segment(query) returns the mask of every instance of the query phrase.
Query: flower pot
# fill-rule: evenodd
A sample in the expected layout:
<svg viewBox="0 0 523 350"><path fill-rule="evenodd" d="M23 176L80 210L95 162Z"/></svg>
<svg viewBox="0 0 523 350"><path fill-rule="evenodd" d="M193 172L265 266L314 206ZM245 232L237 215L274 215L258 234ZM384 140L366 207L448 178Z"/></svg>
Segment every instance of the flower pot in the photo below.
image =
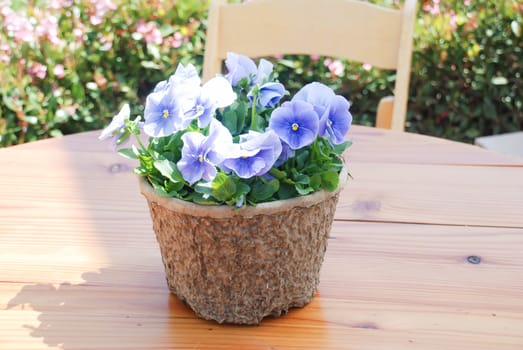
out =
<svg viewBox="0 0 523 350"><path fill-rule="evenodd" d="M257 324L266 316L279 316L290 308L301 307L310 302L318 286L320 269L322 264L340 190L333 192L320 191L310 195L284 200L259 204L254 207L205 206L157 195L144 177L139 179L142 194L146 197L165 268L167 283L171 291L194 310L199 317L220 323ZM344 184L347 176L345 171L341 171L340 184Z"/></svg>

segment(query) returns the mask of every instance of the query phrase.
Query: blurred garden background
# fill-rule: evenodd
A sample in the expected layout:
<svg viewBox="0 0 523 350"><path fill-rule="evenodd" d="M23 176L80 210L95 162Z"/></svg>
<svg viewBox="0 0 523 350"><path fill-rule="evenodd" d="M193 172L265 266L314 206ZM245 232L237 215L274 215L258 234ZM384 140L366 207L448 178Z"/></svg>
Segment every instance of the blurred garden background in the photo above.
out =
<svg viewBox="0 0 523 350"><path fill-rule="evenodd" d="M178 62L195 64L200 70L203 59L208 1L200 0L0 0L0 147L104 127L124 103L130 102L133 115L141 114L145 97L156 83L173 73ZM478 136L523 130L523 2L519 0L420 0L416 26L406 130L470 143ZM330 57L302 56L271 57L281 80L292 93L307 82L322 81L349 99L352 104L351 110L356 124L373 125L379 98L391 94L395 77L391 72L378 70L367 64L359 64ZM373 0L372 2L389 7L402 6L399 0ZM331 33L335 37L344 33Z"/></svg>

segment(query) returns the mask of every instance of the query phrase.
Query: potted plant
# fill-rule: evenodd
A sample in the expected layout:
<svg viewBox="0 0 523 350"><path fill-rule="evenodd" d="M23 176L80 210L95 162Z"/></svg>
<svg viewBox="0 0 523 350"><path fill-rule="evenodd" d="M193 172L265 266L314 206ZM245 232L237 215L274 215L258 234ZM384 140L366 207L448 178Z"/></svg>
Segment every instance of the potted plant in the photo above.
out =
<svg viewBox="0 0 523 350"><path fill-rule="evenodd" d="M313 83L306 85L291 98L281 83L276 80L271 62L261 59L258 64L245 56L229 53L225 62L229 73L212 79L202 85L195 67L179 65L174 75L158 84L146 99L143 118L130 119L130 106L125 105L99 137L112 140L121 154L140 161L134 172L139 175L140 190L147 200L165 268L169 288L201 317L222 323L257 324L267 315L278 316L292 307L301 307L310 301L319 283L319 272L323 259L340 189L348 175L341 155L350 143L344 139L352 120L348 101L323 84ZM121 148L131 135L136 135L136 143L130 148ZM141 141L141 133L150 137L147 143Z"/></svg>

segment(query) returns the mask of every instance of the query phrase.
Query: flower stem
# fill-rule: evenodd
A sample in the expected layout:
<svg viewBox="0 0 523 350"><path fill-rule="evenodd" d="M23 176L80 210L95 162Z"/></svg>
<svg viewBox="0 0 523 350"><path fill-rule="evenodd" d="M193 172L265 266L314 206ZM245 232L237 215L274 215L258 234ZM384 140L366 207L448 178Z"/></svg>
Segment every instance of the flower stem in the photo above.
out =
<svg viewBox="0 0 523 350"><path fill-rule="evenodd" d="M256 106L258 97L256 92L256 95L255 93L254 97L251 110L251 125L250 129L253 130L257 130L256 123Z"/></svg>

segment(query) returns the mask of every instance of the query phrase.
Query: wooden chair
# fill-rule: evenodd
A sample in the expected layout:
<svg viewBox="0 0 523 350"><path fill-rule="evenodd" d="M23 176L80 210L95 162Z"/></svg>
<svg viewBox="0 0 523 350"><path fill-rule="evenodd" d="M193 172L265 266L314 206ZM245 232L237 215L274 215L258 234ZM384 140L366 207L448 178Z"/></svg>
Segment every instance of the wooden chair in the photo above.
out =
<svg viewBox="0 0 523 350"><path fill-rule="evenodd" d="M386 97L379 102L376 127L404 130L408 93L414 23L416 12L416 0L406 0L401 10L389 9L358 0L254 0L240 4L227 4L227 0L212 0L209 10L207 38L204 59L203 78L207 80L221 72L222 62L226 57L227 52L233 52L253 57L260 57L278 54L316 54L347 59L370 64L379 68L397 70L394 97Z"/></svg>

